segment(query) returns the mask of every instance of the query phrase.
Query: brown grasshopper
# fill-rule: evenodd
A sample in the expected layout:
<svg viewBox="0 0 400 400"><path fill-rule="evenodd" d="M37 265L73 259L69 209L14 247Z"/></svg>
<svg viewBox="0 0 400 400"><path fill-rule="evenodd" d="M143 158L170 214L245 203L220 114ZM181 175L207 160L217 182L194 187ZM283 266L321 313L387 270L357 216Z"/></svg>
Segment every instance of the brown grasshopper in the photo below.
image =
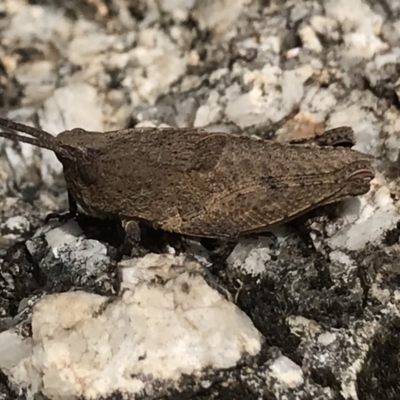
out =
<svg viewBox="0 0 400 400"><path fill-rule="evenodd" d="M289 221L317 207L367 193L374 175L372 157L349 148L355 144L352 128L343 127L327 131L309 142L305 140L283 143L193 128L135 128L102 133L75 129L62 132L56 137L44 131L5 119L0 119L1 137L30 144L54 151L63 168L69 199L69 212L62 214L50 214L49 218L69 219L77 215L77 204L89 215L100 218L117 218L123 221L142 221L158 229L190 236L234 240L243 235L265 231L272 226ZM15 132L27 133L30 137L21 135Z"/></svg>

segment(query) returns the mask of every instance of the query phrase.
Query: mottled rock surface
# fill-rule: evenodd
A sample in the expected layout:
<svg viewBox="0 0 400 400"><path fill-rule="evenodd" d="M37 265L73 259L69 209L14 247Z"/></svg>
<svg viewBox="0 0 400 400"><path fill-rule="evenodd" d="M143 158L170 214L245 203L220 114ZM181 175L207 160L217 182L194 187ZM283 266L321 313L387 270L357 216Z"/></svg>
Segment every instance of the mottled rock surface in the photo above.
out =
<svg viewBox="0 0 400 400"><path fill-rule="evenodd" d="M156 1L104 0L62 1L1 0L0 5L0 115L41 127L55 135L65 129L109 130L138 126L195 126L282 141L299 137L310 137L328 128L346 125L355 129L356 149L374 155L377 172L369 194L315 211L307 217L257 236L245 238L233 247L148 232L129 256L120 245L121 227L80 216L75 222L44 224L47 213L66 209L67 200L61 166L52 152L0 139L0 400L7 399L113 399L293 399L336 399L363 400L400 398L400 288L400 180L399 176L400 116L400 7L397 0L264 1L260 0L174 0Z"/></svg>
<svg viewBox="0 0 400 400"><path fill-rule="evenodd" d="M8 370L21 386L28 388L34 393L39 390L50 398L73 396L87 398L107 397L118 391L124 396L140 397L148 393L168 394L172 387L180 391L185 389L181 382L184 376L192 376L194 386L202 386L204 380L213 382L214 378L208 371L232 368L244 359L254 356L261 351L262 337L250 320L239 308L207 284L202 266L196 262L187 261L183 256L149 254L141 259L121 262L122 287L121 296L115 299L79 291L49 295L34 306L32 318L32 338L22 341L18 349L32 345L27 358L15 353L15 360L8 361ZM10 335L8 331L0 335L7 342Z"/></svg>

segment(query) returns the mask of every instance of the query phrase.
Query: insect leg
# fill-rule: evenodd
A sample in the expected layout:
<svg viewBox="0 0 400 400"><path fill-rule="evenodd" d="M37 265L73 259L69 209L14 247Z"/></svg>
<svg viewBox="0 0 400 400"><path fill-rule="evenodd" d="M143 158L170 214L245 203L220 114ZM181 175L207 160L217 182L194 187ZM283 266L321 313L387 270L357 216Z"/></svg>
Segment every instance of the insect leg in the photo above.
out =
<svg viewBox="0 0 400 400"><path fill-rule="evenodd" d="M148 251L157 253L166 251L166 246L171 246L179 250L182 246L180 235L168 232L165 232L158 228L148 221L131 219L122 217L120 220L123 231L123 239L121 244L118 249L119 255L142 256L150 252Z"/></svg>
<svg viewBox="0 0 400 400"><path fill-rule="evenodd" d="M140 244L142 238L142 234L140 225L138 221L131 219L124 218L120 218L120 223L122 230L122 234L120 243L118 247L118 252L119 256L129 255L130 256L134 255L136 256L144 254L142 250L143 250Z"/></svg>
<svg viewBox="0 0 400 400"><path fill-rule="evenodd" d="M51 213L47 215L45 219L45 223L47 223L51 220L53 219L57 219L61 222L67 221L74 218L77 214L78 210L77 208L77 204L75 200L71 194L69 190L68 193L69 211L62 213Z"/></svg>
<svg viewBox="0 0 400 400"><path fill-rule="evenodd" d="M235 247L238 243L238 240L211 239L206 237L204 237L199 240L203 246L209 253L210 258L213 264L221 265L225 265L226 260L232 252Z"/></svg>
<svg viewBox="0 0 400 400"><path fill-rule="evenodd" d="M317 136L310 138L306 138L294 139L288 142L291 144L302 144L307 145L314 144L320 146L348 147L353 147L355 143L355 139L353 130L349 127L340 127L338 128L330 129Z"/></svg>
<svg viewBox="0 0 400 400"><path fill-rule="evenodd" d="M135 243L136 243L140 242L141 238L141 230L138 221L129 219L123 219L122 221L121 219L122 226L124 230L126 235L129 239L131 241Z"/></svg>

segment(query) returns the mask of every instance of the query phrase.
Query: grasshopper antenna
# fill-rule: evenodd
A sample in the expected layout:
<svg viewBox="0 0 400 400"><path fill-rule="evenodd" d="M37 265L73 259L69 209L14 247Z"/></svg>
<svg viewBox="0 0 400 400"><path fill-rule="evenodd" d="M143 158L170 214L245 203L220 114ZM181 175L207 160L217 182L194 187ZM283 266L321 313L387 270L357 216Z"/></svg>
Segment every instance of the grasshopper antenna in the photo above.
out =
<svg viewBox="0 0 400 400"><path fill-rule="evenodd" d="M54 136L47 132L36 128L32 127L3 118L0 118L0 127L11 130L20 132L25 133L36 138L40 140L47 140L52 141L54 138Z"/></svg>
<svg viewBox="0 0 400 400"><path fill-rule="evenodd" d="M22 142L53 151L66 157L70 155L64 148L60 146L55 137L49 133L45 131L32 127L3 118L0 118L0 128L8 130L12 132L0 131L0 137L11 140L15 142ZM29 135L33 137L30 137L21 135L13 131L24 133Z"/></svg>

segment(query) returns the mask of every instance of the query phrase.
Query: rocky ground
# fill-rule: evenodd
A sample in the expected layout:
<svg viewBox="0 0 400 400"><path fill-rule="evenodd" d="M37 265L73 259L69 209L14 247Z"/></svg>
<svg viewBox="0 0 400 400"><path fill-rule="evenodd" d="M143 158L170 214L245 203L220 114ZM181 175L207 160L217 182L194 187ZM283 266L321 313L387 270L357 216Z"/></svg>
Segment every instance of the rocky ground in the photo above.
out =
<svg viewBox="0 0 400 400"><path fill-rule="evenodd" d="M0 139L0 399L305 399L400 399L400 343L400 205L399 201L400 89L400 3L395 0L309 0L305 1L241 0L149 0L86 0L82 1L4 0L0 1L0 115L56 133L76 127L100 131L139 126L196 126L280 140L313 135L330 127L351 126L357 139L355 149L374 155L377 174L367 195L316 211L307 219L273 229L268 234L241 239L225 261L216 246L187 239L170 242L162 236L150 236L139 255L122 257L118 249L118 228L80 216L77 221L43 223L47 213L67 208L67 201L61 166L52 152Z"/></svg>

